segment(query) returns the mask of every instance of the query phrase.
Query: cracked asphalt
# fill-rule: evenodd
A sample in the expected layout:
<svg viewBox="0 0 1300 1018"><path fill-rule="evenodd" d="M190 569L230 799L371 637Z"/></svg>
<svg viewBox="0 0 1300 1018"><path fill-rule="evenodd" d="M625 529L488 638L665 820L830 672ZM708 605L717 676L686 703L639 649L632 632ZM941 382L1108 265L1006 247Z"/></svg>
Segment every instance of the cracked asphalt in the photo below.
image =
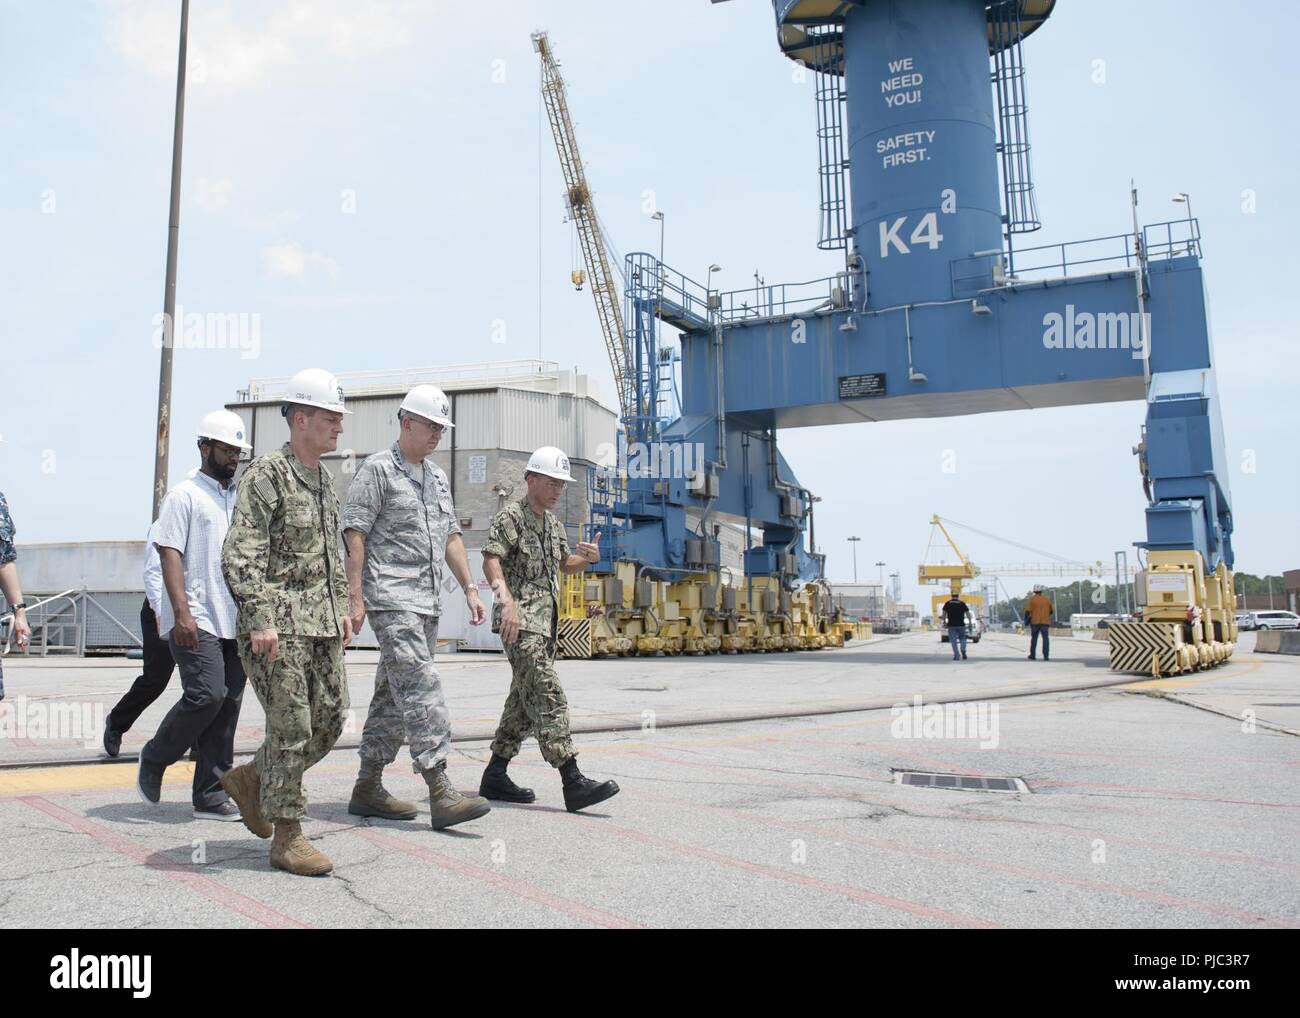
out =
<svg viewBox="0 0 1300 1018"><path fill-rule="evenodd" d="M133 763L99 763L85 748L34 737L0 749L0 882L0 926L11 928L324 927L1040 927L1263 928L1300 926L1300 660L1251 653L1249 643L1223 668L1179 679L1106 685L1105 645L1060 639L1050 666L1025 661L1021 641L995 634L973 648L970 662L953 664L928 633L838 651L759 657L560 663L576 719L590 730L576 738L585 773L619 781L622 794L579 816L564 812L558 779L529 741L510 773L539 794L533 806L498 805L482 820L438 833L429 830L427 808L412 822L361 821L345 811L357 761L354 749L338 749L308 774L309 817L303 830L336 864L330 878L296 878L269 868L267 847L238 824L196 821L189 815L189 763L170 769L159 808L138 801ZM457 736L449 771L461 789L473 790L487 756L486 729L505 692L509 671L498 657L440 658ZM8 692L36 701L112 698L130 680L133 664L6 662ZM894 769L1023 777L1030 793L975 792L897 784ZM889 710L914 695L961 700L984 712L985 730L960 732ZM393 794L420 800L423 784L400 757L384 778ZM373 664L350 655L354 702L362 721ZM151 734L148 714L124 746L125 755ZM259 736L260 715L249 712L242 730L247 746ZM12 766L36 759L64 759L62 766ZM154 708L160 717L179 689Z"/></svg>

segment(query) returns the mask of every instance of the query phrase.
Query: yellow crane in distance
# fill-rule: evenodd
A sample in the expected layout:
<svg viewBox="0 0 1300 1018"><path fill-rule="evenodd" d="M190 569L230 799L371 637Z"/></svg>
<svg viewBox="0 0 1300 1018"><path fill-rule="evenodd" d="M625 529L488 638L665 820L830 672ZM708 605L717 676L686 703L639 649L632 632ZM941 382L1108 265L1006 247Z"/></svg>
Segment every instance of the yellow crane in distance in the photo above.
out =
<svg viewBox="0 0 1300 1018"><path fill-rule="evenodd" d="M541 90L565 181L567 204L576 227L602 332L613 372L622 415L627 416L633 412L629 366L631 362L621 304L621 296L614 280L591 193L586 177L566 99L566 87L545 31L531 33L534 50L540 55L542 74ZM575 271L572 278L576 286L581 284L580 272Z"/></svg>
<svg viewBox="0 0 1300 1018"><path fill-rule="evenodd" d="M935 528L937 528L956 557L956 562L944 562L933 564L922 562L918 568L918 584L933 584L948 583L950 595L936 594L931 597L931 619L936 618L940 607L950 596L961 596L964 581L974 580L979 570L961 550L944 525L944 520L937 515L932 515L930 540L925 557L929 559L929 550L934 546ZM975 595L965 599L974 608L983 605L983 596Z"/></svg>

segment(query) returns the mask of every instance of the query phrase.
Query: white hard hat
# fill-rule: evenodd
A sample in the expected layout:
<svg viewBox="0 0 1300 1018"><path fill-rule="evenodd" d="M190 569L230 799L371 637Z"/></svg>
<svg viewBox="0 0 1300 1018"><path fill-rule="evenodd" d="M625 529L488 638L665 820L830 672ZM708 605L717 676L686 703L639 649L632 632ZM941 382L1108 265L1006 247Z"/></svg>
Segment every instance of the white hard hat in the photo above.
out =
<svg viewBox="0 0 1300 1018"><path fill-rule="evenodd" d="M282 399L283 403L316 407L345 414L352 413L344 407L343 391L336 376L323 369L311 368L300 371L290 379L286 392Z"/></svg>
<svg viewBox="0 0 1300 1018"><path fill-rule="evenodd" d="M245 425L239 414L224 409L211 412L202 419L196 432L198 437L212 439L245 450L251 450L251 446L245 440Z"/></svg>
<svg viewBox="0 0 1300 1018"><path fill-rule="evenodd" d="M446 428L453 428L454 426L450 418L450 401L442 390L432 384L420 384L409 391L402 403L400 409L427 419Z"/></svg>
<svg viewBox="0 0 1300 1018"><path fill-rule="evenodd" d="M1032 589L1034 593L1042 593L1045 589L1043 584L1034 584Z"/></svg>
<svg viewBox="0 0 1300 1018"><path fill-rule="evenodd" d="M539 448L531 455L526 468L526 472L533 472L564 481L572 481L576 479L570 475L570 460L560 448L546 446Z"/></svg>

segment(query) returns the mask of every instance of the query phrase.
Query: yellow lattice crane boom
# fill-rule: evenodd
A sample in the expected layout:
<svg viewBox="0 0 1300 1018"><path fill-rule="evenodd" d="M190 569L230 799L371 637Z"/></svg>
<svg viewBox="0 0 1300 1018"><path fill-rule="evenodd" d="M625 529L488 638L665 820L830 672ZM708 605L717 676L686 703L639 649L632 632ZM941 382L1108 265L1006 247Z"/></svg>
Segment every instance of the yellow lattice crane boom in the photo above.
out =
<svg viewBox="0 0 1300 1018"><path fill-rule="evenodd" d="M541 58L542 76L541 90L566 185L567 203L577 230L599 320L610 360L622 413L625 417L632 412L629 371L630 361L619 291L615 284L569 112L565 92L566 87L553 54L546 31L531 34L534 48Z"/></svg>

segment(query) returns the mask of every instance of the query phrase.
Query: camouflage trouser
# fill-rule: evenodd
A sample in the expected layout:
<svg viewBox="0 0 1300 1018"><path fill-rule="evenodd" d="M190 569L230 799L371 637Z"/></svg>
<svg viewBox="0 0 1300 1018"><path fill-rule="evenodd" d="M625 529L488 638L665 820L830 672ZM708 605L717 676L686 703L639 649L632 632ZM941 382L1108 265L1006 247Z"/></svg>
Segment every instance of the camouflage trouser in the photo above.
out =
<svg viewBox="0 0 1300 1018"><path fill-rule="evenodd" d="M374 691L359 750L362 760L385 765L395 760L404 741L409 742L415 773L431 771L448 756L450 744L449 717L439 675L433 664L439 617L402 611L371 611L368 616L380 646L381 657L376 673Z"/></svg>
<svg viewBox="0 0 1300 1018"><path fill-rule="evenodd" d="M544 759L556 768L574 754L567 701L554 668L556 642L554 638L530 632L521 632L516 643L504 647L513 672L511 687L491 747L492 752L506 759L514 757L519 751L522 740L532 735L536 737Z"/></svg>
<svg viewBox="0 0 1300 1018"><path fill-rule="evenodd" d="M349 700L341 638L310 638L281 633L279 637L279 656L269 664L265 655L253 656L248 635L239 636L239 653L246 672L266 715L265 740L256 755L262 811L269 821L297 820L306 815L306 797L302 787L303 773L331 751L344 726Z"/></svg>

